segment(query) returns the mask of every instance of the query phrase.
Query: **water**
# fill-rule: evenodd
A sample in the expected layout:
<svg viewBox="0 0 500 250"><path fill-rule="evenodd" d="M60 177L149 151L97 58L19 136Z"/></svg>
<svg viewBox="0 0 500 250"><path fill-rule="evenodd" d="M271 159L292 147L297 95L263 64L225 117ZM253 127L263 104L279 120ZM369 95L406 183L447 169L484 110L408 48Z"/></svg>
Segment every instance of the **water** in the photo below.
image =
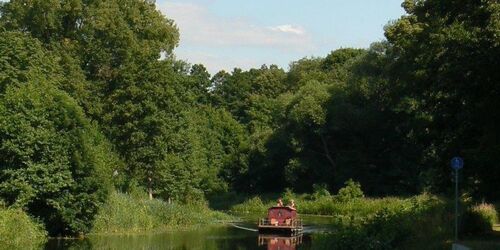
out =
<svg viewBox="0 0 500 250"><path fill-rule="evenodd" d="M261 235L256 231L256 223L258 216L245 216L245 222L239 222L234 224L216 225L193 230L167 232L159 234L137 235L129 236L119 235L91 236L82 240L71 240L53 239L48 242L45 249L52 249L59 250L73 249L77 250L84 249L107 249L111 250L118 249L141 249L145 250L162 249L181 250L224 249L236 249L240 250L251 249L286 250L292 250L325 249L330 248L324 244L325 232L334 233L336 228L333 218L312 216L301 216L304 222L304 234L293 237L285 237L273 235ZM448 246L442 247L442 244L438 244L439 247L430 247L430 242L420 242L413 246L406 246L400 249L451 249ZM360 247L356 242L347 242L341 244L341 249L352 249L351 243ZM369 242L369 245L373 248L375 242ZM330 239L329 235L326 239Z"/></svg>
<svg viewBox="0 0 500 250"><path fill-rule="evenodd" d="M249 231L229 226L220 226L188 231L161 233L163 234L126 236L95 236L82 240L60 240L54 239L49 241L45 249L148 249L279 249L283 250L302 249L310 249L311 240L308 234L292 237L283 237L267 235L260 235L256 232Z"/></svg>
<svg viewBox="0 0 500 250"><path fill-rule="evenodd" d="M234 223L234 225L218 225L187 231L181 231L167 232L158 234L125 236L121 235L91 236L82 240L50 239L45 248L58 250L69 249L149 249L180 249L184 250L199 249L271 249L289 250L311 249L312 244L311 235L318 232L331 230L329 221L332 219L324 217L302 217L305 222L304 234L293 237L284 237L269 235L260 235L256 230L255 218L252 216L245 219L247 222Z"/></svg>

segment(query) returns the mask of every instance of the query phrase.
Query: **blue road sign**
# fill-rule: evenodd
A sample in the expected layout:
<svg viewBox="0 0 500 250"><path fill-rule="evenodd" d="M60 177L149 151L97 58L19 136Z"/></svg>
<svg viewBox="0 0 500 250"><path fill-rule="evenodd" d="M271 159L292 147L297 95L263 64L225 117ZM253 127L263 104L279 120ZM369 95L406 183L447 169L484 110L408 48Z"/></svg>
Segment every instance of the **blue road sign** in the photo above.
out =
<svg viewBox="0 0 500 250"><path fill-rule="evenodd" d="M451 167L456 170L463 168L464 164L464 162L462 158L458 157L454 157L451 161Z"/></svg>

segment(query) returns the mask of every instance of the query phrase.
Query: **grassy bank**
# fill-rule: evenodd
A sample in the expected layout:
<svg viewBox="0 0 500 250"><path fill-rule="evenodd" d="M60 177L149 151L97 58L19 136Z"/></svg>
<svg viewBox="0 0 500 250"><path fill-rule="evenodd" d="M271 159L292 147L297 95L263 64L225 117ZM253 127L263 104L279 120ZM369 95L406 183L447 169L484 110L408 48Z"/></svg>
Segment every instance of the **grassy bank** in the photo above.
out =
<svg viewBox="0 0 500 250"><path fill-rule="evenodd" d="M301 214L324 215L333 216L336 226L335 232L313 235L313 249L409 249L422 247L421 242L426 242L425 246L431 249L444 247L451 234L452 227L450 210L446 201L435 196L425 194L409 198L367 198L361 197L342 200L335 196L325 195L321 196L304 194L300 195L288 193L283 195L287 199L294 199ZM231 211L235 213L264 213L268 207L274 205L274 201L263 201L258 197L253 197L245 202L232 207Z"/></svg>
<svg viewBox="0 0 500 250"><path fill-rule="evenodd" d="M217 223L223 221L229 221L231 217L223 213L214 211L201 204L193 205L169 204L163 201L156 199L150 200L144 195L130 195L117 192L113 192L110 196L108 201L101 209L96 218L93 229L91 233L96 234L125 234L148 233L160 232L168 230L190 228Z"/></svg>
<svg viewBox="0 0 500 250"><path fill-rule="evenodd" d="M41 224L36 222L22 210L16 209L10 209L0 208L0 249L38 249L47 241L47 233Z"/></svg>
<svg viewBox="0 0 500 250"><path fill-rule="evenodd" d="M411 250L412 246L423 247L419 242L426 241L426 247L433 248L442 248L451 234L452 226L449 202L436 196L424 194L408 198L389 197L385 198L365 198L359 184L348 180L345 187L339 190L338 194L332 195L323 187L316 187L314 194L297 194L287 191L281 195L285 203L293 199L300 214L323 215L333 216L336 226L334 232L313 235L313 248L322 249L393 249L398 248ZM230 211L234 213L259 213L264 214L269 207L275 204L275 199L263 199L257 196L231 207Z"/></svg>
<svg viewBox="0 0 500 250"><path fill-rule="evenodd" d="M422 204L429 200L433 200L438 201L437 197L429 195L421 195L408 198L387 197L383 198L366 198L363 193L359 184L348 180L345 187L339 190L338 194L332 195L323 187L317 187L314 193L310 194L296 194L288 190L280 195L287 204L292 198L301 214L318 215L324 215L340 217L346 217L363 218L372 216L383 210L388 210L395 211L399 209L405 210L411 207L415 204ZM262 198L259 195L246 200L242 203L232 206L229 210L233 213L265 213L269 207L275 205L277 196Z"/></svg>
<svg viewBox="0 0 500 250"><path fill-rule="evenodd" d="M375 203L371 200L367 200L363 206L363 200L357 202L364 208L360 214L352 214L349 218L342 215L339 217L337 231L332 233L314 236L318 248L329 249L343 249L344 245L352 249L420 249L424 247L427 249L442 249L451 235L452 225L446 202L434 196L426 195L421 195L411 198L398 200L393 198L389 200L386 207L380 208L383 203Z"/></svg>
<svg viewBox="0 0 500 250"><path fill-rule="evenodd" d="M282 197L285 203L293 199L300 214L321 215L332 216L335 224L335 231L329 233L313 234L313 249L423 249L449 249L453 235L453 203L444 198L428 194L423 194L406 198L391 197L381 198L365 198L359 184L349 181L337 194L331 195L325 188L317 187L313 194L298 194L288 191L280 195L255 196L247 199L243 202L230 207L230 212L238 214L247 213L265 214L268 208L275 205L277 197ZM461 216L461 239L476 239L475 245L488 246L498 246L498 233L493 230L495 225L498 221L498 216L494 206L489 204L476 204L466 203Z"/></svg>

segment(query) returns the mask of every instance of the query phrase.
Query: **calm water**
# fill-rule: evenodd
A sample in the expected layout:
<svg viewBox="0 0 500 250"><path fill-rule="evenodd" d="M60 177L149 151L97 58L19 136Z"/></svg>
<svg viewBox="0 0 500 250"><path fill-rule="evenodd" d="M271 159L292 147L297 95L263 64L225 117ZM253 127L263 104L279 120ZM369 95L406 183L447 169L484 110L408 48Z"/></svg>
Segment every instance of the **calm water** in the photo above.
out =
<svg viewBox="0 0 500 250"><path fill-rule="evenodd" d="M312 245L311 234L332 230L329 222L330 218L320 217L303 217L306 225L303 235L292 237L282 237L267 235L260 235L251 229L256 229L255 223L251 223L257 219L252 217L247 217L245 221L253 221L249 222L236 223L236 225L247 229L236 228L230 225L221 225L186 231L168 232L160 234L125 236L93 236L83 240L70 240L54 239L49 241L45 249L136 249L203 249L273 249L288 250L311 249Z"/></svg>
<svg viewBox="0 0 500 250"><path fill-rule="evenodd" d="M216 227L207 229L184 232L176 232L153 235L141 236L112 236L94 237L83 240L52 240L47 244L46 249L268 249L267 243L278 246L290 246L286 248L281 247L282 250L289 249L309 249L310 242L306 236L291 238L259 238L257 233L230 227Z"/></svg>
<svg viewBox="0 0 500 250"><path fill-rule="evenodd" d="M320 242L315 242L315 234L320 234L324 232L334 232L335 230L332 219L327 217L306 217L302 216L305 226L303 235L292 237L283 237L268 235L260 235L255 232L257 217L252 216L245 219L247 222L236 223L237 226L242 228L236 228L230 225L222 225L207 227L195 230L186 231L168 232L160 234L125 236L93 236L83 240L51 240L46 244L46 249L105 249L109 250L120 249L173 249L177 250L206 249L236 249L240 250L249 249L286 250L317 249L322 249ZM418 246L414 246L410 248L405 247L405 249L430 249L428 242L422 242ZM346 245L344 249L350 249Z"/></svg>

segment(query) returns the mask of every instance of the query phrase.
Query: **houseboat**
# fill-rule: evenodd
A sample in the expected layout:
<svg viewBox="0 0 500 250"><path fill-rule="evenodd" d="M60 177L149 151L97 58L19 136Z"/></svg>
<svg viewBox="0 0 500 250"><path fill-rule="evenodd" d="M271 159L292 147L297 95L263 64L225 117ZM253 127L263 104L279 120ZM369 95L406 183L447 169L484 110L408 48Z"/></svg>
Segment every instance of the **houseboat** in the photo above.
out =
<svg viewBox="0 0 500 250"><path fill-rule="evenodd" d="M276 206L268 209L267 218L260 219L258 223L258 227L259 233L284 234L289 234L293 235L302 233L303 227L302 220L298 216L296 209L290 207L280 206Z"/></svg>

